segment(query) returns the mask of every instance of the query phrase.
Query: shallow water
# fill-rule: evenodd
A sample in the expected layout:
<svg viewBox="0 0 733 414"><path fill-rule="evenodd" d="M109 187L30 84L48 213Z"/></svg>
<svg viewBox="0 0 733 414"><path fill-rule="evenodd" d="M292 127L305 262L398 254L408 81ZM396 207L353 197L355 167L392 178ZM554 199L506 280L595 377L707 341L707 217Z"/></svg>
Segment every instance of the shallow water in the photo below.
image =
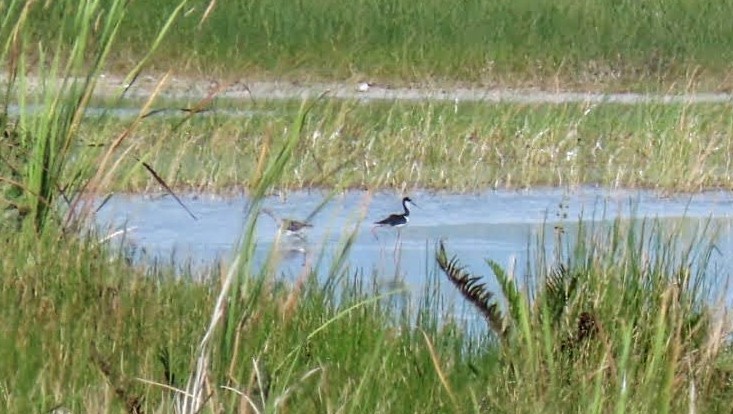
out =
<svg viewBox="0 0 733 414"><path fill-rule="evenodd" d="M435 246L440 239L445 240L449 252L456 255L473 273L491 276L484 259L490 258L507 267L515 266L518 275L522 275L540 234L545 233L544 246L551 252L556 226L563 226L566 242L571 244L576 232L579 218L602 225L618 217L657 218L667 227L682 226L686 235L708 223L718 234L716 240L719 252L714 258L714 266L723 277L733 268L733 262L726 253L733 247L733 193L719 192L663 197L647 191L582 188L571 191L553 188L522 191L494 191L475 194L459 194L416 192L409 194L420 207L412 210L410 224L401 230L399 247L395 253L396 230L382 227L374 235L371 231L373 222L387 215L401 210L400 195L384 193L349 192L335 196L312 220L313 227L303 233L304 239L279 233L275 220L262 214L257 226L256 262L261 265L274 246L279 254L281 277L294 280L302 273L305 265L316 266L320 257L319 273L326 274L344 237L355 229L358 233L345 264L352 278L356 269L365 278L374 273L385 285L403 286L416 296L423 294L426 283L437 275L434 259ZM220 259L230 260L243 227L247 199L204 196L187 196L182 199L199 219L194 221L170 196L115 196L99 211L98 222L112 229L129 228L128 241L145 250L147 255L181 263L188 262L195 267ZM303 220L316 208L327 194L319 191L301 191L266 199L264 205L278 216ZM444 282L439 290L452 300L457 297L453 287ZM495 286L488 277L489 287Z"/></svg>
<svg viewBox="0 0 733 414"><path fill-rule="evenodd" d="M638 105L643 104L656 104L663 105L676 104L733 103L733 94L712 92L673 94L621 92L617 93L573 92L512 89L445 87L394 87L387 85L374 85L363 88L363 84L341 83L318 83L300 84L264 81L233 85L217 94L217 98L250 102L315 99L321 97L328 99L357 100L365 103L385 101L390 102L414 102L429 101L501 103L532 104L565 104L569 103ZM169 99L200 100L209 97L210 82L176 80L160 95ZM139 106L127 107L90 107L85 111L88 117L108 116L118 118L130 118L139 116ZM196 116L205 116L214 114L245 118L277 113L276 111L251 109L245 110L217 108L201 112ZM145 81L140 81L129 89L127 96L139 99L148 99L153 91L157 89L157 82L152 78ZM116 96L121 90L121 79L111 77L100 79L95 96ZM147 114L158 116L178 116L186 113L176 108L158 108ZM10 104L7 109L10 116L17 117L21 109L15 104ZM44 108L40 105L29 104L25 109L32 113L43 112Z"/></svg>

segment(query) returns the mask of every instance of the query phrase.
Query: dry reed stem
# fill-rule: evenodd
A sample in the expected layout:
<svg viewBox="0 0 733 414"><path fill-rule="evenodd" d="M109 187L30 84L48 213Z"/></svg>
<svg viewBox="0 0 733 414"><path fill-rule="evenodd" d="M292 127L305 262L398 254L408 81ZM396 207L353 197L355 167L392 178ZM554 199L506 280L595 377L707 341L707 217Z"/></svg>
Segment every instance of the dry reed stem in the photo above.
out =
<svg viewBox="0 0 733 414"><path fill-rule="evenodd" d="M113 173L118 167L125 156L131 151L132 147L127 148L123 153L108 170L107 166L115 150L122 144L124 140L130 136L140 123L143 115L148 111L153 102L160 93L172 74L169 70L160 80L132 123L119 134L112 143L106 152L100 157L95 175L88 181L84 185L81 190L81 195L74 200L74 202L70 208L65 221L65 226L69 225L74 217L83 219L90 217L92 209L92 197L108 186ZM79 202L83 207L79 209ZM74 214L78 211L78 215Z"/></svg>
<svg viewBox="0 0 733 414"><path fill-rule="evenodd" d="M188 394L193 396L190 398L186 398L181 402L177 406L179 414L197 414L203 407L205 402L204 395L204 384L208 370L209 362L208 357L210 342L218 325L220 320L224 314L229 293L238 272L241 255L237 255L230 267L219 293L210 321L209 326L199 346L199 355L197 359L196 367L189 379L186 389Z"/></svg>

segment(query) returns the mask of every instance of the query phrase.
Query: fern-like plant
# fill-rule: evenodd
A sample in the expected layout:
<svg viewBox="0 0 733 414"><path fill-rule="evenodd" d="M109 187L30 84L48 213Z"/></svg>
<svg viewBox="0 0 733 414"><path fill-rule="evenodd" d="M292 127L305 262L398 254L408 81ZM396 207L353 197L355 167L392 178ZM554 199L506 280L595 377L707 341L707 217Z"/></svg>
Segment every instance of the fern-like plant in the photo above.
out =
<svg viewBox="0 0 733 414"><path fill-rule="evenodd" d="M464 298L474 305L484 317L495 334L502 340L506 340L508 333L508 326L505 322L504 317L497 303L494 299L494 294L487 289L484 283L479 283L481 276L475 276L467 272L464 267L459 264L458 259L454 256L449 260L443 242L441 241L436 255L436 259L439 266L449 279L458 289Z"/></svg>

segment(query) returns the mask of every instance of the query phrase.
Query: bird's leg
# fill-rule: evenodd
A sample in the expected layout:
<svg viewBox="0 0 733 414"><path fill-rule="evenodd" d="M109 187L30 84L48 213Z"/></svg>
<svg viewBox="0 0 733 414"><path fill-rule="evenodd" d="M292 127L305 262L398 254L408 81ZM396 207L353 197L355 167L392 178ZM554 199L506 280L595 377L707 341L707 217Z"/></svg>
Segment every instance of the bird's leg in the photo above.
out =
<svg viewBox="0 0 733 414"><path fill-rule="evenodd" d="M395 279L399 273L400 269L400 262L401 250L399 251L395 251L393 255L393 259L395 268Z"/></svg>
<svg viewBox="0 0 733 414"><path fill-rule="evenodd" d="M397 238L395 246L395 250L393 255L395 267L395 278L397 278L400 272L400 265L402 252L401 245L401 233L399 229L398 228L397 234Z"/></svg>
<svg viewBox="0 0 733 414"><path fill-rule="evenodd" d="M398 227L397 232L397 236L394 251L396 254L399 244L400 244L401 236L401 231Z"/></svg>
<svg viewBox="0 0 733 414"><path fill-rule="evenodd" d="M379 240L377 235L376 230L376 229L380 226L376 225L372 227L371 232L376 240L378 241Z"/></svg>

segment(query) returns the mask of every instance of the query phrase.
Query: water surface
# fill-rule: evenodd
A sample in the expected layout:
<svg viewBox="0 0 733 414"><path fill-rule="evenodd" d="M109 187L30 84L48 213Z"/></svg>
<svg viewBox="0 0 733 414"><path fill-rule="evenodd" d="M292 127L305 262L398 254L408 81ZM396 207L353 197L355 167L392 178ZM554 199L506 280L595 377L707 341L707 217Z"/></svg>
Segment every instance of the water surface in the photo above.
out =
<svg viewBox="0 0 733 414"><path fill-rule="evenodd" d="M409 194L420 207L413 209L409 225L402 229L396 252L397 231L383 227L372 233L373 222L389 214L401 211L400 195L389 193L348 192L334 196L312 220L313 227L304 232L302 238L282 234L273 218L262 214L257 225L256 263L261 265L273 248L281 259L279 273L282 278L293 279L302 274L305 264L318 267L321 275L326 273L345 237L354 231L358 233L344 266L354 278L375 275L386 284L397 283L418 295L422 293L426 283L437 274L433 255L437 242L444 239L451 253L455 253L470 270L478 274L490 275L485 259L490 258L508 267L516 267L519 276L523 273L541 234L545 232L544 247L552 252L557 227L563 227L566 242L572 244L580 217L597 225L606 225L617 216L660 219L665 227L682 226L687 229L683 234L692 234L694 229L709 224L712 230L719 233L716 241L719 251L714 260L719 273L727 274L733 263L726 254L733 246L733 196L726 191L666 197L647 191L583 188L567 190L553 188L521 191L494 191L472 194L455 194L420 191ZM149 256L181 263L187 262L202 268L216 260L231 260L242 230L248 201L246 197L224 198L204 195L183 197L184 201L199 219L194 221L170 196L117 195L99 212L98 221L111 229L130 228L127 238ZM300 191L267 198L263 205L281 217L305 219L328 194L320 191ZM440 290L450 297L455 297L454 289L445 282Z"/></svg>

